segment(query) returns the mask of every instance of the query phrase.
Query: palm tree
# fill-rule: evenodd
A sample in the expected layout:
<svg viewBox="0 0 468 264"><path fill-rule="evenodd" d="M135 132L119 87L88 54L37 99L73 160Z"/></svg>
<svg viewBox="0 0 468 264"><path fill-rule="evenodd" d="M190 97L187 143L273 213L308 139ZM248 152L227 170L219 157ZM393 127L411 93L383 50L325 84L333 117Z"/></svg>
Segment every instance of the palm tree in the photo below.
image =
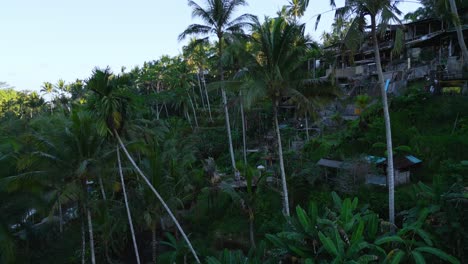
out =
<svg viewBox="0 0 468 264"><path fill-rule="evenodd" d="M246 0L206 0L206 8L203 8L194 1L190 0L187 4L193 9L192 16L201 18L205 24L195 24L189 25L187 29L179 35L179 40L184 40L188 35L205 36L215 35L218 40L217 46L218 54L218 74L221 82L224 82L224 70L222 60L225 40L233 40L243 33L243 29L249 25L247 22L253 18L252 15L244 14L236 18L233 17L239 7L247 5ZM225 115L226 126L232 167L234 172L236 172L236 168L229 117L226 92L222 84L221 88L223 104Z"/></svg>
<svg viewBox="0 0 468 264"><path fill-rule="evenodd" d="M460 23L460 18L458 14L457 7L455 0L448 0L450 6L452 21L455 27L457 35L459 45L463 55L464 59L464 64L467 69L468 69L468 50L465 42L461 24Z"/></svg>
<svg viewBox="0 0 468 264"><path fill-rule="evenodd" d="M52 95L55 91L53 84L49 82L44 82L41 88L40 92L44 93L44 94L52 96ZM52 107L52 100L53 98L51 96L50 100L49 105L50 103L50 109L51 113L53 112Z"/></svg>
<svg viewBox="0 0 468 264"><path fill-rule="evenodd" d="M462 28L463 18L460 18L458 11L457 2L461 3L463 7L463 1L451 0L421 0L419 1L422 6L413 12L407 13L404 18L409 20L414 21L433 18L437 17L454 25L457 37L461 52L464 58L464 66L468 68L468 50L465 41Z"/></svg>
<svg viewBox="0 0 468 264"><path fill-rule="evenodd" d="M164 200L138 166L128 151L120 137L119 132L123 131L131 96L126 90L131 83L128 75L113 75L109 67L103 70L96 68L93 72L92 77L87 82L87 87L95 93L95 97L90 99L90 108L97 117L96 124L101 135L117 139L117 147L120 146L131 163L143 180L156 196L163 206L181 233L197 262L201 263L187 236L172 212Z"/></svg>
<svg viewBox="0 0 468 264"><path fill-rule="evenodd" d="M128 200L126 190L125 183L123 175L121 162L120 155L120 151L118 145L116 148L117 155L118 167L122 188L122 192L123 192L127 215L131 232L134 249L135 250L136 260L138 264L140 263L140 259L139 254L137 243L134 230L133 223L130 210L128 203Z"/></svg>
<svg viewBox="0 0 468 264"><path fill-rule="evenodd" d="M208 108L209 117L211 122L213 122L209 97L205 79L205 70L207 62L206 62L208 54L207 53L209 42L207 39L203 39L199 40L193 38L188 45L184 47L184 55L187 59L189 64L194 65L197 71L197 78L198 84L200 91L200 96L202 104L205 109L205 98L206 100L206 105Z"/></svg>
<svg viewBox="0 0 468 264"><path fill-rule="evenodd" d="M84 112L72 112L70 120L59 114L35 119L30 125L34 131L28 136L29 143L33 148L31 152L22 159L35 160L38 165L29 169L27 174L21 174L14 177L31 181L39 181L45 190L45 196L50 198L50 210L52 215L55 211L59 211L59 225L61 231L64 225L62 208L78 202L78 209L83 222L87 222L90 242L91 261L95 264L94 237L91 210L91 200L88 193L88 182L96 177L94 173L104 157L102 153L103 141L100 137L96 137L94 122L91 116Z"/></svg>
<svg viewBox="0 0 468 264"><path fill-rule="evenodd" d="M146 145L140 149L145 155L142 161L142 169L147 175L153 186L161 190L160 193L171 208L183 208L184 200L192 197L190 194L192 184L189 177L193 162L196 160L194 150L194 141L190 134L190 130L186 130L186 124L180 120L176 122L159 122L156 126L145 131L145 139ZM153 261L156 262L156 251L157 243L156 239L157 223L160 221L162 225L163 221L164 209L151 194L149 190L140 188L141 199L145 204L144 223L152 232L152 251Z"/></svg>
<svg viewBox="0 0 468 264"><path fill-rule="evenodd" d="M248 88L249 94L245 97L252 101L266 95L273 104L274 121L278 145L278 153L282 184L283 208L283 212L286 216L290 216L289 209L289 204L287 184L284 163L280 129L278 119L278 109L283 98L287 97L304 98L299 91L294 88L299 83L302 78L302 73L301 68L305 60L305 56L308 40L304 35L305 24L299 25L295 23L290 23L283 17L279 17L272 19L266 18L266 20L262 25L257 18L253 24L253 31L252 40L254 44L254 52L253 57L255 58L253 66L248 70L251 77L245 84Z"/></svg>
<svg viewBox="0 0 468 264"><path fill-rule="evenodd" d="M245 192L241 190L235 190L230 182L223 182L221 185L221 189L230 196L232 200L240 205L243 212L247 215L249 224L249 236L252 250L256 248L255 237L255 222L254 224L255 216L255 206L258 195L263 189L259 186L265 182L262 180L262 176L258 177L259 178L255 177L256 169L249 167L246 164L244 169L247 186L247 188ZM254 189L254 184L256 186Z"/></svg>
<svg viewBox="0 0 468 264"><path fill-rule="evenodd" d="M391 0L349 0L346 6L336 9L336 15L337 19L344 19L346 21L350 16L354 16L344 41L345 45L352 48L363 35L361 29L365 27L366 22L365 17L369 15L371 22L371 37L373 42L374 54L377 70L378 82L381 92L383 107L386 135L386 141L388 157L388 162L387 173L389 193L389 221L394 227L395 221L394 190L394 175L391 127L388 102L386 89L381 62L379 45L377 31L378 26L385 29L390 21L394 20L401 23L398 17L402 12L396 8L397 1ZM334 0L331 4L334 5Z"/></svg>
<svg viewBox="0 0 468 264"><path fill-rule="evenodd" d="M309 0L290 0L287 6L285 6L286 10L286 14L290 16L295 20L303 16L309 4Z"/></svg>

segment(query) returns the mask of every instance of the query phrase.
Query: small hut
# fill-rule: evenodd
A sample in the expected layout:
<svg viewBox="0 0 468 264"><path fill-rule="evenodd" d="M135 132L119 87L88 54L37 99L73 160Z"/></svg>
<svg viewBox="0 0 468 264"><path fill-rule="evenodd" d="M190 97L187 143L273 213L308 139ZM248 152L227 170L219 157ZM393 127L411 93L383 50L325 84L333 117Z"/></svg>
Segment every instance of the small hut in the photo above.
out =
<svg viewBox="0 0 468 264"><path fill-rule="evenodd" d="M396 155L393 162L394 164L394 176L395 174L394 182L395 186L406 184L410 182L411 169L422 163L422 160L414 156L410 155L400 156L401 155ZM375 165L379 170L381 174L369 174L366 179L366 183L371 184L385 186L387 185L387 179L386 175L387 165L387 159L383 157L367 156L366 158L370 163Z"/></svg>
<svg viewBox="0 0 468 264"><path fill-rule="evenodd" d="M356 187L365 182L365 177L369 171L369 163L361 159L348 160L344 161L334 160L321 158L317 163L317 165L325 168L324 171L325 181L331 183L343 192L350 193L354 192L356 189Z"/></svg>

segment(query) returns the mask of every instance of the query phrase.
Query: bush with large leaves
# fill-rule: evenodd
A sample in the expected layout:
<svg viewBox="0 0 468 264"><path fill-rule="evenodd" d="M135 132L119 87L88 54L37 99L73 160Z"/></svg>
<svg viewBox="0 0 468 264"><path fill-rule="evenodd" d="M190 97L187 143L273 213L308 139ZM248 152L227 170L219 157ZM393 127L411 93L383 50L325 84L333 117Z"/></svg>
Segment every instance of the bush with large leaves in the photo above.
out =
<svg viewBox="0 0 468 264"><path fill-rule="evenodd" d="M296 216L289 219L288 230L274 235L268 234L267 237L276 248L275 253L285 258L298 258L307 263L315 263L317 259L322 263L392 263L409 262L422 263L434 257L452 263L460 263L457 259L434 247L433 241L430 234L422 228L428 212L420 215L417 221L407 225L394 235L390 233L382 233L382 230L389 230L389 223L379 219L378 215L364 207L358 207L358 200L347 198L343 200L333 191L333 208L325 207L320 214L316 203L310 203L308 210L304 210L301 206L296 207Z"/></svg>

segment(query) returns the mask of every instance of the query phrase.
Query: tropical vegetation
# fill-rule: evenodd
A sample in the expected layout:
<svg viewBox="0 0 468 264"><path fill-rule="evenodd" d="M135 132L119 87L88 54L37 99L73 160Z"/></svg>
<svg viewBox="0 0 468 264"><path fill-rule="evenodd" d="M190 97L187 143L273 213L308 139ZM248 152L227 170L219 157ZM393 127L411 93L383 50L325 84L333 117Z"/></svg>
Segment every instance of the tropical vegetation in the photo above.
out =
<svg viewBox="0 0 468 264"><path fill-rule="evenodd" d="M189 1L193 17L203 22L189 25L180 35L181 41L193 35L179 56L164 56L135 68L115 73L109 68L94 68L86 80L44 82L39 92L19 91L0 82L0 263L373 263L466 263L468 259L468 190L468 105L464 95L436 96L423 90L424 80L409 83L407 91L399 96L387 96L377 41L373 42L381 97L364 95L348 98L333 79L318 79L310 70L310 61L326 54L322 45L312 40L301 20L310 3L306 0L291 0L273 17L258 18L248 14L236 15L248 2L241 0ZM399 18L396 1L374 0L350 0L345 8L338 8L334 31L326 36L329 43L345 42L350 47L364 37L362 30L370 23L373 40L377 39L378 29ZM347 170L339 171L335 181L327 181L325 169L316 164L323 157L358 163L366 156L388 157L388 187L368 185ZM393 154L410 153L424 162L411 173L411 183L395 188L393 180ZM350 120L344 119L336 109L347 104L356 105L358 118ZM345 34L336 29L340 25L347 27Z"/></svg>

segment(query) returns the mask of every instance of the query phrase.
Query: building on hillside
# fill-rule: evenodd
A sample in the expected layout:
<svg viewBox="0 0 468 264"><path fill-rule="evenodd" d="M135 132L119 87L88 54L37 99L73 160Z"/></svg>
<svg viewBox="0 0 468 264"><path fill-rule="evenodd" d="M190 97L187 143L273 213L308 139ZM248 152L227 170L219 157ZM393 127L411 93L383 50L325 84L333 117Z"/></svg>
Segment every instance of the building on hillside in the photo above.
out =
<svg viewBox="0 0 468 264"><path fill-rule="evenodd" d="M416 157L411 155L395 155L393 163L394 165L394 182L395 186L403 185L411 182L411 169L423 162ZM387 159L383 157L367 156L366 159L377 168L376 173L368 174L366 178L366 183L374 185L387 186L388 181L386 176L387 172Z"/></svg>
<svg viewBox="0 0 468 264"><path fill-rule="evenodd" d="M387 159L383 157L367 156L362 159L347 161L336 160L323 158L318 161L317 165L323 168L323 180L334 185L336 185L340 188L346 188L364 183L374 185L387 186L387 179L386 175L387 167ZM395 176L394 180L395 186L403 185L409 183L410 183L411 169L423 162L416 157L411 155L394 155L394 172Z"/></svg>
<svg viewBox="0 0 468 264"><path fill-rule="evenodd" d="M404 32L403 41L403 51L397 55L393 52L399 25L389 25L385 34L379 36L379 45L384 78L391 80L388 92L396 94L400 94L406 86L407 81L424 78L437 81L454 80L468 80L468 72L463 72L463 64L468 58L464 58L459 46L455 28L440 20L434 19L427 19L404 24L402 28ZM377 77L372 38L368 32L369 36L365 38L356 51L352 51L343 47L345 45L337 44L324 49L335 54L335 67L329 65L324 78L332 76L338 80L349 96L364 93L376 96L380 94L377 82ZM462 28L466 42L468 42L468 24L464 24Z"/></svg>

